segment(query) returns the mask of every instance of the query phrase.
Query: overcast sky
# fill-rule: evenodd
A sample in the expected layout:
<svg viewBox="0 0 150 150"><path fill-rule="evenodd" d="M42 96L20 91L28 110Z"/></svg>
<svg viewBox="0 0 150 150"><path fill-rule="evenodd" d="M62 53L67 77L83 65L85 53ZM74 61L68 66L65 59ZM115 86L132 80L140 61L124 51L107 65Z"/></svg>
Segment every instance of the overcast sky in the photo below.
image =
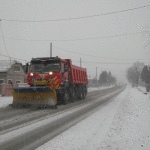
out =
<svg viewBox="0 0 150 150"><path fill-rule="evenodd" d="M134 62L138 60L147 63L149 62L150 55L147 35L150 24L150 7L140 8L144 6L150 5L149 0L79 0L54 0L56 1L48 0L0 0L0 15L2 30L0 33L0 54L7 55L7 51L9 56L22 59L28 61L30 61L32 57L46 57L50 55L50 44L52 41L53 47L53 56L58 56L62 58L71 58L74 65L80 65L80 57L82 60L82 67L86 67L89 75L95 78L96 72L96 66L98 70L98 77L102 70L110 71L117 77L121 76L118 80L125 80L126 69ZM9 58L0 56L1 61ZM2 32L3 32L6 47L4 46L4 42L2 36ZM130 10L137 7L138 9ZM129 11L122 11L127 10ZM99 15L104 14L106 15ZM77 19L70 19L75 18Z"/></svg>

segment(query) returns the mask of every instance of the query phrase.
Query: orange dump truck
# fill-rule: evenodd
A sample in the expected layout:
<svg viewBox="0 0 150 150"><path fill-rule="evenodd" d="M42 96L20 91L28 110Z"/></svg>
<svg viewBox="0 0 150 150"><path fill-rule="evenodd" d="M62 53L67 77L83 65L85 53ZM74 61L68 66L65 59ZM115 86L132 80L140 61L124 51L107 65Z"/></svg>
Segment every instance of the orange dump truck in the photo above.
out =
<svg viewBox="0 0 150 150"><path fill-rule="evenodd" d="M74 101L78 99L83 99L86 97L87 93L87 83L88 85L87 73L86 69L73 65L71 59L62 59L58 57L44 57L42 58L33 58L30 63L31 64L26 66L28 71L27 81L30 86L28 87L20 87L12 88L13 98L13 102L12 106L25 105L37 105L38 107L53 106L55 107L58 103L65 104L70 101Z"/></svg>

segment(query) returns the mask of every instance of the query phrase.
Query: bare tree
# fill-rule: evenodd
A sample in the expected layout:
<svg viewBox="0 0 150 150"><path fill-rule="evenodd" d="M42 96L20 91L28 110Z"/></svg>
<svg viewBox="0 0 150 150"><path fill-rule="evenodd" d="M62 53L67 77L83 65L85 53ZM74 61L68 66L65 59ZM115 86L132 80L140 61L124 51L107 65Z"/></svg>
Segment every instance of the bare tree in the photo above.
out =
<svg viewBox="0 0 150 150"><path fill-rule="evenodd" d="M129 82L136 85L137 86L138 86L140 77L140 75L144 66L144 63L140 62L138 62L138 61L134 63L132 67L131 65L131 67L127 69L127 78Z"/></svg>

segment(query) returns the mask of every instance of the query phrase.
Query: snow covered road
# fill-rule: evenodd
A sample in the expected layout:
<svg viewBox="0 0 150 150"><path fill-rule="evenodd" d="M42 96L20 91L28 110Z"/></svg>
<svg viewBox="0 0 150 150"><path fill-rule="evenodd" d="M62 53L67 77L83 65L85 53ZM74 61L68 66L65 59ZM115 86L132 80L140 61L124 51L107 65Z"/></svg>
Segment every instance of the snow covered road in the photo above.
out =
<svg viewBox="0 0 150 150"><path fill-rule="evenodd" d="M16 128L12 130L6 132L5 130L0 132L1 134L0 143L2 148L15 148L19 149L24 147L25 149L30 147L32 149L36 146L37 148L37 144L34 145L34 143L38 142L39 147L43 140L43 138L45 142L45 138L48 134L48 141L52 135L53 139L53 131L55 136L59 134L70 127L89 115L90 115L92 111L95 111L95 107L96 108L100 105L107 105L112 97L113 97L121 91L120 86L115 88L109 90L107 89L102 91L92 92L86 100L77 102L78 106L77 107L75 103L71 103L76 107L72 107L72 109L63 111L61 113L57 113L51 116L46 116L49 118L42 118L45 120L41 120L41 118L37 119L37 123L35 122L31 122L27 125L21 128ZM6 121L1 120L1 125L6 124L10 122L15 121L14 118L12 121L4 120ZM115 92L118 88L119 88L120 90ZM74 112L74 113L71 112L75 111ZM70 105L65 105L68 106Z"/></svg>
<svg viewBox="0 0 150 150"><path fill-rule="evenodd" d="M37 150L49 149L58 150L71 150L69 149L88 150L149 150L150 148L150 99L149 94L145 95L136 88L131 88L129 85L123 92L107 105L102 107L100 106L98 110L87 118L83 120L77 124L38 148Z"/></svg>

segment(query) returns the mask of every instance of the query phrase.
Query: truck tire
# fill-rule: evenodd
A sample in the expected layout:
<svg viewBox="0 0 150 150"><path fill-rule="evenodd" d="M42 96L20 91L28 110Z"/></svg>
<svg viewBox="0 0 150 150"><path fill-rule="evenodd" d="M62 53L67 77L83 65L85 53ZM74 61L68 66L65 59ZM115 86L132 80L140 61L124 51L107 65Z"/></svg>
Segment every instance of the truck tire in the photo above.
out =
<svg viewBox="0 0 150 150"><path fill-rule="evenodd" d="M85 93L87 96L87 86L85 86Z"/></svg>
<svg viewBox="0 0 150 150"><path fill-rule="evenodd" d="M84 86L82 88L82 99L85 99L86 95L86 90Z"/></svg>
<svg viewBox="0 0 150 150"><path fill-rule="evenodd" d="M50 107L52 107L52 109L57 109L57 105L55 105Z"/></svg>
<svg viewBox="0 0 150 150"><path fill-rule="evenodd" d="M57 92L57 105L62 105L62 101L64 101L62 99L63 95L62 94Z"/></svg>
<svg viewBox="0 0 150 150"><path fill-rule="evenodd" d="M71 102L72 102L76 101L77 97L76 93L76 89L75 88L71 88L70 93L70 98Z"/></svg>
<svg viewBox="0 0 150 150"><path fill-rule="evenodd" d="M67 88L64 92L63 97L63 105L66 105L69 101L69 92Z"/></svg>
<svg viewBox="0 0 150 150"><path fill-rule="evenodd" d="M79 100L85 99L86 95L86 90L85 86L80 86L78 89L78 95L77 93Z"/></svg>
<svg viewBox="0 0 150 150"><path fill-rule="evenodd" d="M77 89L77 97L80 101L82 98L82 87L80 85Z"/></svg>

